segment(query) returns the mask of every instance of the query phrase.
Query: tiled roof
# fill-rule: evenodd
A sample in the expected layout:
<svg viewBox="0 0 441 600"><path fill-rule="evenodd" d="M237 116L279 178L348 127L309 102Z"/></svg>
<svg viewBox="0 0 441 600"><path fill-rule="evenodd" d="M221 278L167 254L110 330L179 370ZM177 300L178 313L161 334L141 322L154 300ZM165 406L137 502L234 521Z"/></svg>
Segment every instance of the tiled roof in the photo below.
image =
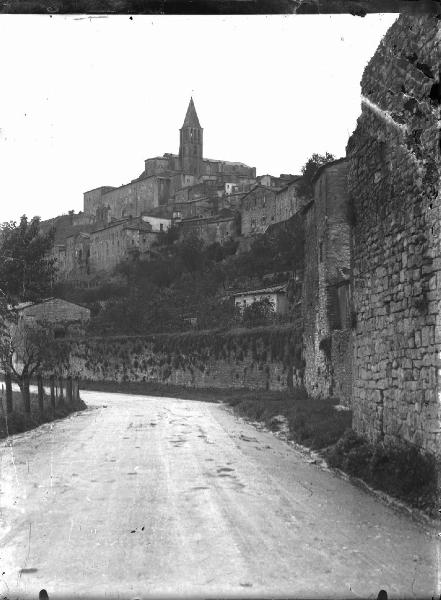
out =
<svg viewBox="0 0 441 600"><path fill-rule="evenodd" d="M277 285L255 290L248 290L234 293L232 296L250 295L266 293L285 293L287 288L287 283Z"/></svg>

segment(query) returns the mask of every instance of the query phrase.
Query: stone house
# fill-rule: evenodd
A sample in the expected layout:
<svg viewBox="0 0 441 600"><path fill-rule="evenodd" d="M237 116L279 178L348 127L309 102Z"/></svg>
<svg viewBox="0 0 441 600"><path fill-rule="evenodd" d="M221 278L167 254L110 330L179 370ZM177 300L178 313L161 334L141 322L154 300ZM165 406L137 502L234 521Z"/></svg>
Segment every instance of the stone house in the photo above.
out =
<svg viewBox="0 0 441 600"><path fill-rule="evenodd" d="M149 258L151 249L153 242L157 239L160 232L153 230L152 225L140 218L136 219L126 219L119 221L115 221L105 228L94 231L90 235L90 271L93 273L98 273L102 271L110 271L123 261L136 256L142 260Z"/></svg>
<svg viewBox="0 0 441 600"><path fill-rule="evenodd" d="M147 214L142 214L141 219L144 222L150 225L152 232L166 232L171 226L172 219L164 217Z"/></svg>
<svg viewBox="0 0 441 600"><path fill-rule="evenodd" d="M66 279L67 275L66 268L66 244L54 244L49 257L55 260L56 273L54 279L57 280L61 280Z"/></svg>
<svg viewBox="0 0 441 600"><path fill-rule="evenodd" d="M235 306L242 311L247 307L258 301L265 299L267 299L271 302L275 314L279 315L283 315L288 312L287 283L260 289L238 292L232 295Z"/></svg>
<svg viewBox="0 0 441 600"><path fill-rule="evenodd" d="M202 217L182 219L178 224L180 230L180 234L182 238L188 237L193 235L198 237L208 245L217 242L222 244L231 238L235 238L238 234L239 222L239 214L230 210L224 209L217 215L206 217Z"/></svg>
<svg viewBox="0 0 441 600"><path fill-rule="evenodd" d="M90 274L90 234L81 232L71 236L66 239L66 250L65 271L66 277L72 280L77 279L81 279Z"/></svg>
<svg viewBox="0 0 441 600"><path fill-rule="evenodd" d="M257 176L256 181L257 185L262 185L269 188L279 189L283 187L290 181L298 177L299 176L282 174L278 177L267 174Z"/></svg>
<svg viewBox="0 0 441 600"><path fill-rule="evenodd" d="M107 208L110 218L119 219L130 216L134 217L138 216L144 211L148 211L152 208L166 204L170 195L170 181L168 177L157 175L152 175L112 189L108 186L98 188L84 193L84 211L86 214L97 215L97 211L103 207Z"/></svg>
<svg viewBox="0 0 441 600"><path fill-rule="evenodd" d="M291 180L276 192L275 207L275 222L281 222L287 220L295 214L307 203L308 199L301 195L299 191L299 187L303 177L297 176Z"/></svg>
<svg viewBox="0 0 441 600"><path fill-rule="evenodd" d="M241 201L241 232L245 236L264 233L270 226L287 220L297 213L305 203L306 199L299 193L299 188L302 178L299 176L288 179L281 179L277 178L278 182L282 182L284 186L267 186L260 184L254 187L247 193L243 197ZM261 179L270 183L266 178Z"/></svg>
<svg viewBox="0 0 441 600"><path fill-rule="evenodd" d="M241 207L241 234L245 236L264 233L270 224L275 223L276 215L276 191L262 185L257 185L242 198Z"/></svg>
<svg viewBox="0 0 441 600"><path fill-rule="evenodd" d="M341 403L350 405L352 389L352 349L350 273L351 263L351 225L349 220L347 183L348 161L344 158L326 164L317 171L313 180L314 198L303 209L305 221L305 265L302 302L303 310L303 340L305 367L305 385L309 394L320 397L334 396L339 398Z"/></svg>
<svg viewBox="0 0 441 600"><path fill-rule="evenodd" d="M60 338L75 335L83 335L86 326L90 318L90 310L83 306L58 298L52 297L35 303L29 302L20 304L13 309L18 312L20 319L25 323L34 323L38 325L44 326L48 324L52 327L56 338Z"/></svg>

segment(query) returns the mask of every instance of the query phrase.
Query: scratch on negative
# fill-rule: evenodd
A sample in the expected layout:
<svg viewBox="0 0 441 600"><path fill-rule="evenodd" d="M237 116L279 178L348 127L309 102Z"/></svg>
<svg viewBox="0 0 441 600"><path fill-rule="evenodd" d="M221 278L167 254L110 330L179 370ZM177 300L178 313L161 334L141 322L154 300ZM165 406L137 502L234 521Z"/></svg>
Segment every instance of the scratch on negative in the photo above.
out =
<svg viewBox="0 0 441 600"><path fill-rule="evenodd" d="M71 536L71 535L73 528L74 522L72 517L71 519L71 524L68 538L68 542L70 542Z"/></svg>
<svg viewBox="0 0 441 600"><path fill-rule="evenodd" d="M12 439L8 444L9 449L10 447L11 455L11 459L14 470L16 481L17 485L19 485L19 481L17 471L14 454L14 445L12 441Z"/></svg>

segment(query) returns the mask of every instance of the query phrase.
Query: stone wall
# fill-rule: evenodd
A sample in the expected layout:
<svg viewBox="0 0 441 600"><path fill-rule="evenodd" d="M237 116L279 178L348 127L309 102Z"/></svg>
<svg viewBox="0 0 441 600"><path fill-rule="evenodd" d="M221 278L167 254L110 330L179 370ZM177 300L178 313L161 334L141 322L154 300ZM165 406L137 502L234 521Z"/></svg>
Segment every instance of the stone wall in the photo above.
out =
<svg viewBox="0 0 441 600"><path fill-rule="evenodd" d="M116 188L100 188L84 193L84 212L87 214L96 215L96 210L104 206L109 208L109 216L118 219L132 215L133 217L138 216L142 213L167 202L170 194L170 182L169 178L165 177L150 176L127 184Z"/></svg>
<svg viewBox="0 0 441 600"><path fill-rule="evenodd" d="M147 259L152 245L158 238L158 231L152 231L152 227L149 223L138 218L136 219L127 219L111 224L105 228L94 231L90 235L90 273L94 274L103 271L109 272L116 267L119 263L132 257L134 251L142 259Z"/></svg>
<svg viewBox="0 0 441 600"><path fill-rule="evenodd" d="M148 381L196 387L239 388L281 390L301 385L301 336L291 328L262 328L238 332L218 333L214 332L132 337L93 338L79 341L70 340L70 356L69 373L84 380L130 382Z"/></svg>
<svg viewBox="0 0 441 600"><path fill-rule="evenodd" d="M303 309L304 331L305 385L309 394L314 397L336 396L344 404L351 404L351 372L352 366L349 303L343 302L349 293L349 282L351 255L351 230L348 213L347 175L348 167L347 160L338 160L323 166L317 173L313 182L314 192L313 201L304 208L305 220L305 267L303 297Z"/></svg>
<svg viewBox="0 0 441 600"><path fill-rule="evenodd" d="M440 422L441 262L440 237L441 214L439 190L440 176L440 72L441 64L440 21L433 16L413 17L402 14L388 32L365 70L362 81L362 113L346 150L350 160L349 189L354 217L353 284L353 300L357 323L354 340L354 384L353 401L355 430L371 439L398 442L406 440L428 451L440 454Z"/></svg>
<svg viewBox="0 0 441 600"><path fill-rule="evenodd" d="M80 305L58 298L50 298L44 301L39 302L23 308L19 311L20 318L26 323L37 323L45 327L48 326L54 330L56 337L60 337L80 335L84 335L84 331L87 323L90 319L90 310Z"/></svg>
<svg viewBox="0 0 441 600"><path fill-rule="evenodd" d="M228 240L237 236L239 227L238 222L238 216L230 211L223 211L226 216L219 215L211 217L205 217L190 219L184 219L179 224L180 235L183 239L194 235L198 237L207 244L212 244L216 242L222 244Z"/></svg>
<svg viewBox="0 0 441 600"><path fill-rule="evenodd" d="M268 226L276 222L276 194L275 190L261 185L257 186L244 196L241 203L241 229L242 235L246 236L258 233L264 233Z"/></svg>

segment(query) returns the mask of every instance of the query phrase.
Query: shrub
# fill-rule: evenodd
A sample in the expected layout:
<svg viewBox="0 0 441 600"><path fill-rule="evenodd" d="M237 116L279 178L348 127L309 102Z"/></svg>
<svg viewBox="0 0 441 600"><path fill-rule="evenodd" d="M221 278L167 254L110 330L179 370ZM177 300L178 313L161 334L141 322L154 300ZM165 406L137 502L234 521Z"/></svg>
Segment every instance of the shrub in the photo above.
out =
<svg viewBox="0 0 441 600"><path fill-rule="evenodd" d="M351 475L362 478L368 483L377 488L397 497L405 500L418 507L436 506L437 501L437 465L434 458L421 452L415 447L406 443L396 446L384 443L370 444L349 429L327 454L327 459L330 466L337 467Z"/></svg>

